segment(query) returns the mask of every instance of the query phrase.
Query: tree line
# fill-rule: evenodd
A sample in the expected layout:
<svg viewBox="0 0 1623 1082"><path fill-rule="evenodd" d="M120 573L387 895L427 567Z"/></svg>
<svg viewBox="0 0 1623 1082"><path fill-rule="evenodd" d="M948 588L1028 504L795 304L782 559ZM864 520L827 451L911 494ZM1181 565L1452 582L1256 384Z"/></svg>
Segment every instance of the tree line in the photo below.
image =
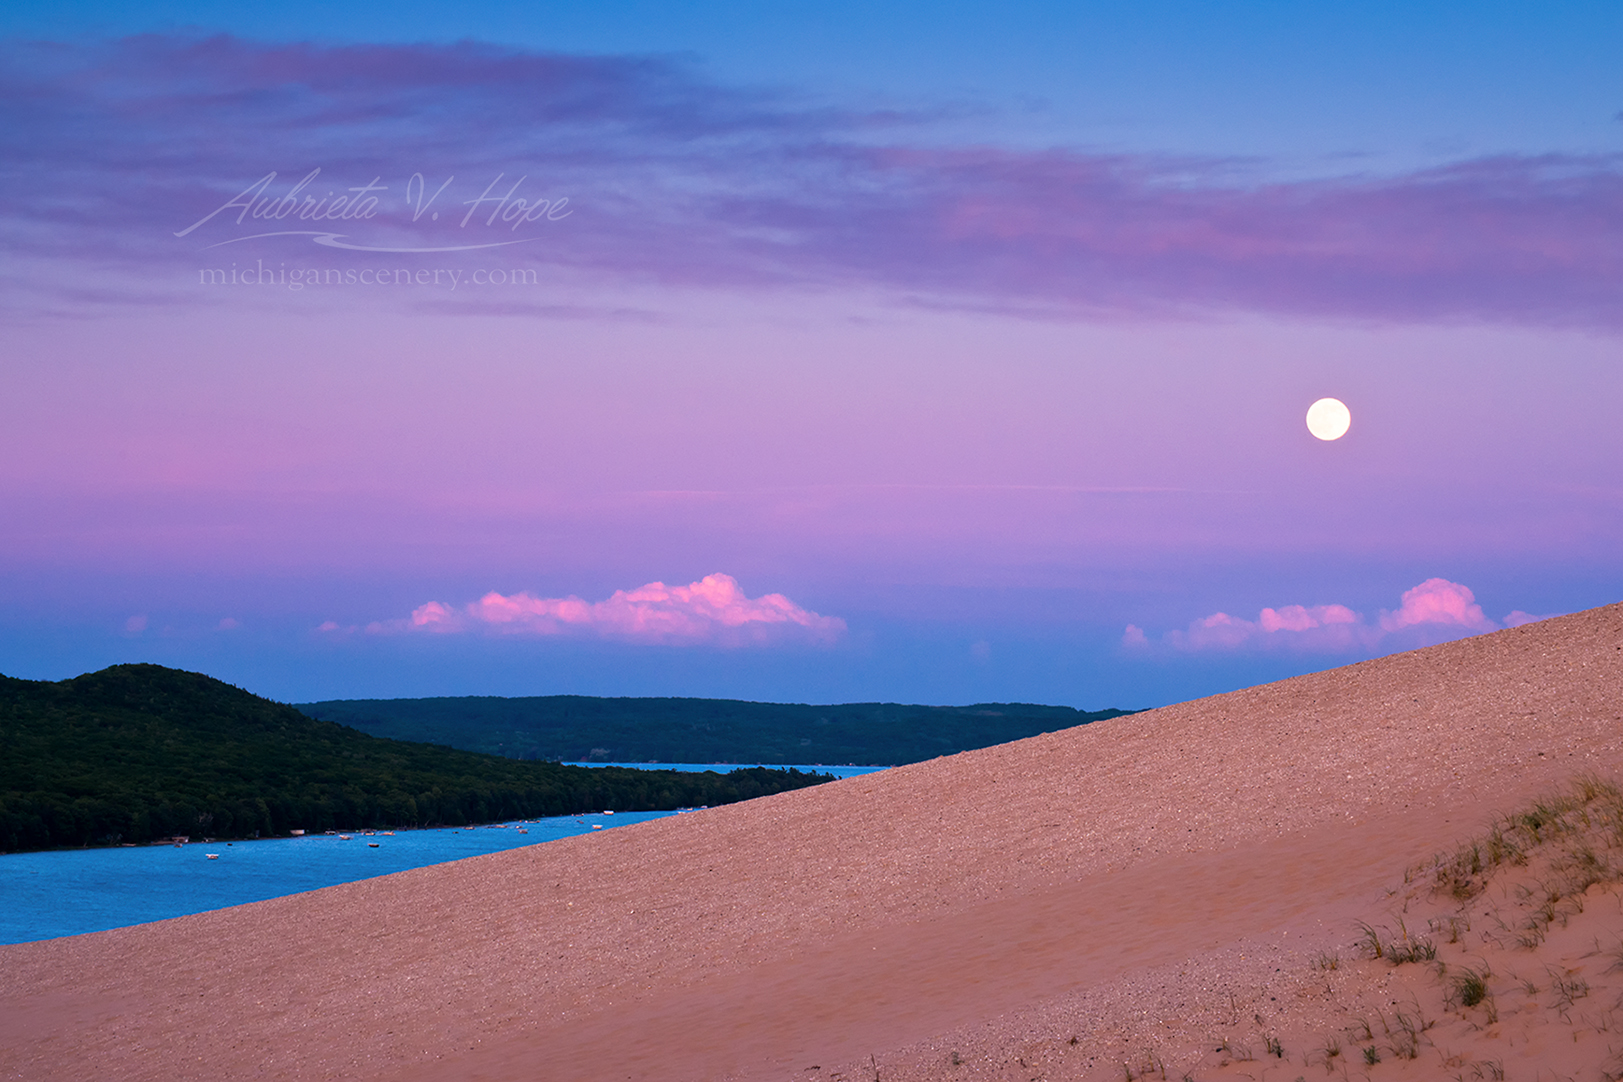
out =
<svg viewBox="0 0 1623 1082"><path fill-rule="evenodd" d="M298 705L309 716L338 722L374 735L436 743L515 758L562 761L899 765L1017 740L1131 713L1114 708L1090 712L1067 707L1020 703L985 703L959 707L874 703L809 705L684 698L600 698L584 696L509 697L486 697L327 701Z"/></svg>
<svg viewBox="0 0 1623 1082"><path fill-rule="evenodd" d="M377 737L307 715L209 677L151 665L122 665L57 683L0 677L0 851L148 842L178 835L225 838L286 835L290 830L367 829L455 825L606 810L652 811L728 803L829 781L829 775L759 768L719 774L560 766Z"/></svg>

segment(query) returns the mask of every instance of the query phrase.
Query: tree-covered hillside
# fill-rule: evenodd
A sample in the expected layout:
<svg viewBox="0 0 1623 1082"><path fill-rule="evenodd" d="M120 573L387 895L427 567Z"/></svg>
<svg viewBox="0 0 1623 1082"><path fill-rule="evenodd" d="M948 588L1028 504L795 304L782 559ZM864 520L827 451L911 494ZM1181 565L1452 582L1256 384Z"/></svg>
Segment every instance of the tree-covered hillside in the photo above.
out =
<svg viewBox="0 0 1623 1082"><path fill-rule="evenodd" d="M599 810L659 810L721 804L829 780L827 776L775 770L688 774L522 762L443 747L373 737L335 723L315 719L212 678L153 665L122 665L56 683L0 677L0 851L145 841L181 834L225 838L283 834L294 828L311 830L458 824Z"/></svg>
<svg viewBox="0 0 1623 1082"><path fill-rule="evenodd" d="M1118 709L1085 712L1066 707L1025 704L981 704L957 708L874 703L821 706L678 698L605 698L553 696L520 698L477 697L330 701L298 705L305 713L381 736L436 743L516 758L562 761L899 765L1016 740L1129 713Z"/></svg>

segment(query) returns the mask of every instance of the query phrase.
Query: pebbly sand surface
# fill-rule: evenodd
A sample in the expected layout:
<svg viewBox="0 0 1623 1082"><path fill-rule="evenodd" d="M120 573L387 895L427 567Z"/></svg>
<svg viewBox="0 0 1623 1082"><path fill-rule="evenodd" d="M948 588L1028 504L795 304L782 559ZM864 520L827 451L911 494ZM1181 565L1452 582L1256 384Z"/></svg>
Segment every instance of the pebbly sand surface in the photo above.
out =
<svg viewBox="0 0 1623 1082"><path fill-rule="evenodd" d="M1120 1079L1129 1076L1291 1078L1304 1073L1303 1042L1361 1012L1390 1021L1396 1002L1423 998L1418 968L1358 961L1359 922L1391 923L1408 868L1484 829L1490 818L1584 774L1623 775L1623 604L780 796L155 924L0 949L0 1079L164 1079L615 1080ZM1492 1077L1386 1061L1368 1069L1349 1047L1321 1070L1343 1077ZM1607 901L1573 919L1598 921L1595 939L1623 936L1623 901ZM1292 1061L1266 1055L1262 1041L1290 1034ZM1552 934L1550 951L1578 949Z"/></svg>

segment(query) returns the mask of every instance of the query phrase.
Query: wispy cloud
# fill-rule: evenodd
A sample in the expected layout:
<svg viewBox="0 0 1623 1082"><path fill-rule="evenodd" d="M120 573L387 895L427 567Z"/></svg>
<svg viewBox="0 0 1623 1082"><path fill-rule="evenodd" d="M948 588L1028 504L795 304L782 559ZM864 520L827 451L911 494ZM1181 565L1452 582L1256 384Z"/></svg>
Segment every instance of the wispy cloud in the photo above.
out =
<svg viewBox="0 0 1623 1082"><path fill-rule="evenodd" d="M1254 621L1219 612L1193 621L1186 629L1168 631L1161 639L1161 646L1180 652L1287 651L1292 652L1358 653L1395 645L1413 645L1491 631L1547 618L1515 610L1501 624L1486 616L1469 588L1442 578L1432 578L1403 593L1398 609L1381 611L1372 623L1348 607L1337 604L1312 606L1294 605L1263 609ZM1129 624L1122 638L1122 646L1131 651L1149 651L1156 646L1141 628Z"/></svg>
<svg viewBox="0 0 1623 1082"><path fill-rule="evenodd" d="M1504 626L1509 627L1518 627L1526 624L1538 622L1560 614L1530 614L1520 610L1516 610L1504 617Z"/></svg>
<svg viewBox="0 0 1623 1082"><path fill-rule="evenodd" d="M132 273L116 288L83 270L165 270L177 284L169 299L200 299L178 288L203 246L234 236L222 216L182 240L172 236L275 170L274 194L319 166L311 193L379 183L380 216L315 224L379 246L437 244L472 235L461 208L488 186L524 182L518 199L568 199L566 219L545 223L545 242L503 248L506 265L684 286L874 288L913 303L1072 315L1229 310L1407 320L1467 319L1618 326L1623 268L1623 159L1615 157L1493 157L1407 175L1259 184L1236 181L1231 161L927 146L917 116L822 107L787 94L721 86L669 58L548 56L483 45L326 47L151 36L97 44L11 43L0 48L0 147L21 185L0 209L0 226L22 286L55 289L68 304L98 303L137 288ZM233 259L348 267L355 255L293 235L225 248ZM454 175L441 219L409 213L436 184ZM414 172L424 176L413 203L406 186Z"/></svg>
<svg viewBox="0 0 1623 1082"><path fill-rule="evenodd" d="M505 595L494 591L460 607L433 600L415 609L408 618L370 624L365 630L374 633L464 634L472 632L532 636L584 636L654 644L761 645L792 640L834 642L846 633L846 622L805 609L778 592L750 599L732 576L716 573L682 587L653 582L629 591L617 591L605 601L589 602L573 595L560 598L535 597L527 592ZM329 633L348 630L329 620L316 630Z"/></svg>

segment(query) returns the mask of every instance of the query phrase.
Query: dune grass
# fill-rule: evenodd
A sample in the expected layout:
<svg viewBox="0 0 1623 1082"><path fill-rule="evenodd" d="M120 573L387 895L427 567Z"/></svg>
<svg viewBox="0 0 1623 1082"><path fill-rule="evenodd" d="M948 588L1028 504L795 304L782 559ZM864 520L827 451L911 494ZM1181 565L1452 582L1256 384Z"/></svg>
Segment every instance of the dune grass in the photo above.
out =
<svg viewBox="0 0 1623 1082"><path fill-rule="evenodd" d="M1386 987L1382 973L1391 972L1391 998L1350 1016L1326 1034L1295 1034L1305 1050L1288 1056L1277 1031L1262 1036L1269 1058L1289 1059L1332 1078L1432 1077L1467 1082L1503 1080L1517 1044L1516 1026L1564 1026L1589 1061L1580 1077L1623 1082L1623 945L1623 791L1623 786L1588 774L1567 787L1493 820L1481 834L1406 870L1402 887L1392 890L1394 913L1387 924L1359 923L1353 958L1326 951L1310 960L1320 985L1331 978ZM1220 1061L1189 1077L1239 1078L1252 1071L1242 1043L1258 1034L1233 1033L1220 1040ZM1593 936L1593 948L1573 944Z"/></svg>
<svg viewBox="0 0 1623 1082"><path fill-rule="evenodd" d="M1623 787L1597 775L1583 775L1562 790L1494 820L1482 834L1407 870L1403 912L1441 907L1426 918L1426 934L1413 934L1400 914L1393 929L1362 925L1358 945L1367 959L1395 966L1421 962L1430 968L1445 1011L1470 1032L1497 1036L1503 996L1518 1018L1549 1016L1579 1033L1608 1034L1622 1001L1586 1012L1592 989L1583 965L1545 964L1543 983L1509 973L1511 967L1548 958L1542 949L1553 930L1565 930L1595 899L1594 887L1614 890L1623 883ZM1392 1019L1380 1018L1378 1030L1365 1021L1343 1033L1361 1041L1366 1069L1388 1060L1413 1060L1435 1051L1452 1079L1504 1079L1503 1061L1443 1050L1428 1035L1439 1020L1425 1018L1417 1001L1410 1010L1396 1010ZM1610 1082L1623 1080L1623 1061L1610 1041L1596 1041L1595 1077ZM1502 979L1486 959L1490 953L1502 958L1508 972ZM1623 971L1623 942L1613 949L1612 973ZM1601 953L1598 937L1585 959ZM1438 941L1451 948L1447 957L1439 956ZM1475 952L1475 961L1463 962L1458 955ZM1323 1047L1339 1046L1339 1034Z"/></svg>

